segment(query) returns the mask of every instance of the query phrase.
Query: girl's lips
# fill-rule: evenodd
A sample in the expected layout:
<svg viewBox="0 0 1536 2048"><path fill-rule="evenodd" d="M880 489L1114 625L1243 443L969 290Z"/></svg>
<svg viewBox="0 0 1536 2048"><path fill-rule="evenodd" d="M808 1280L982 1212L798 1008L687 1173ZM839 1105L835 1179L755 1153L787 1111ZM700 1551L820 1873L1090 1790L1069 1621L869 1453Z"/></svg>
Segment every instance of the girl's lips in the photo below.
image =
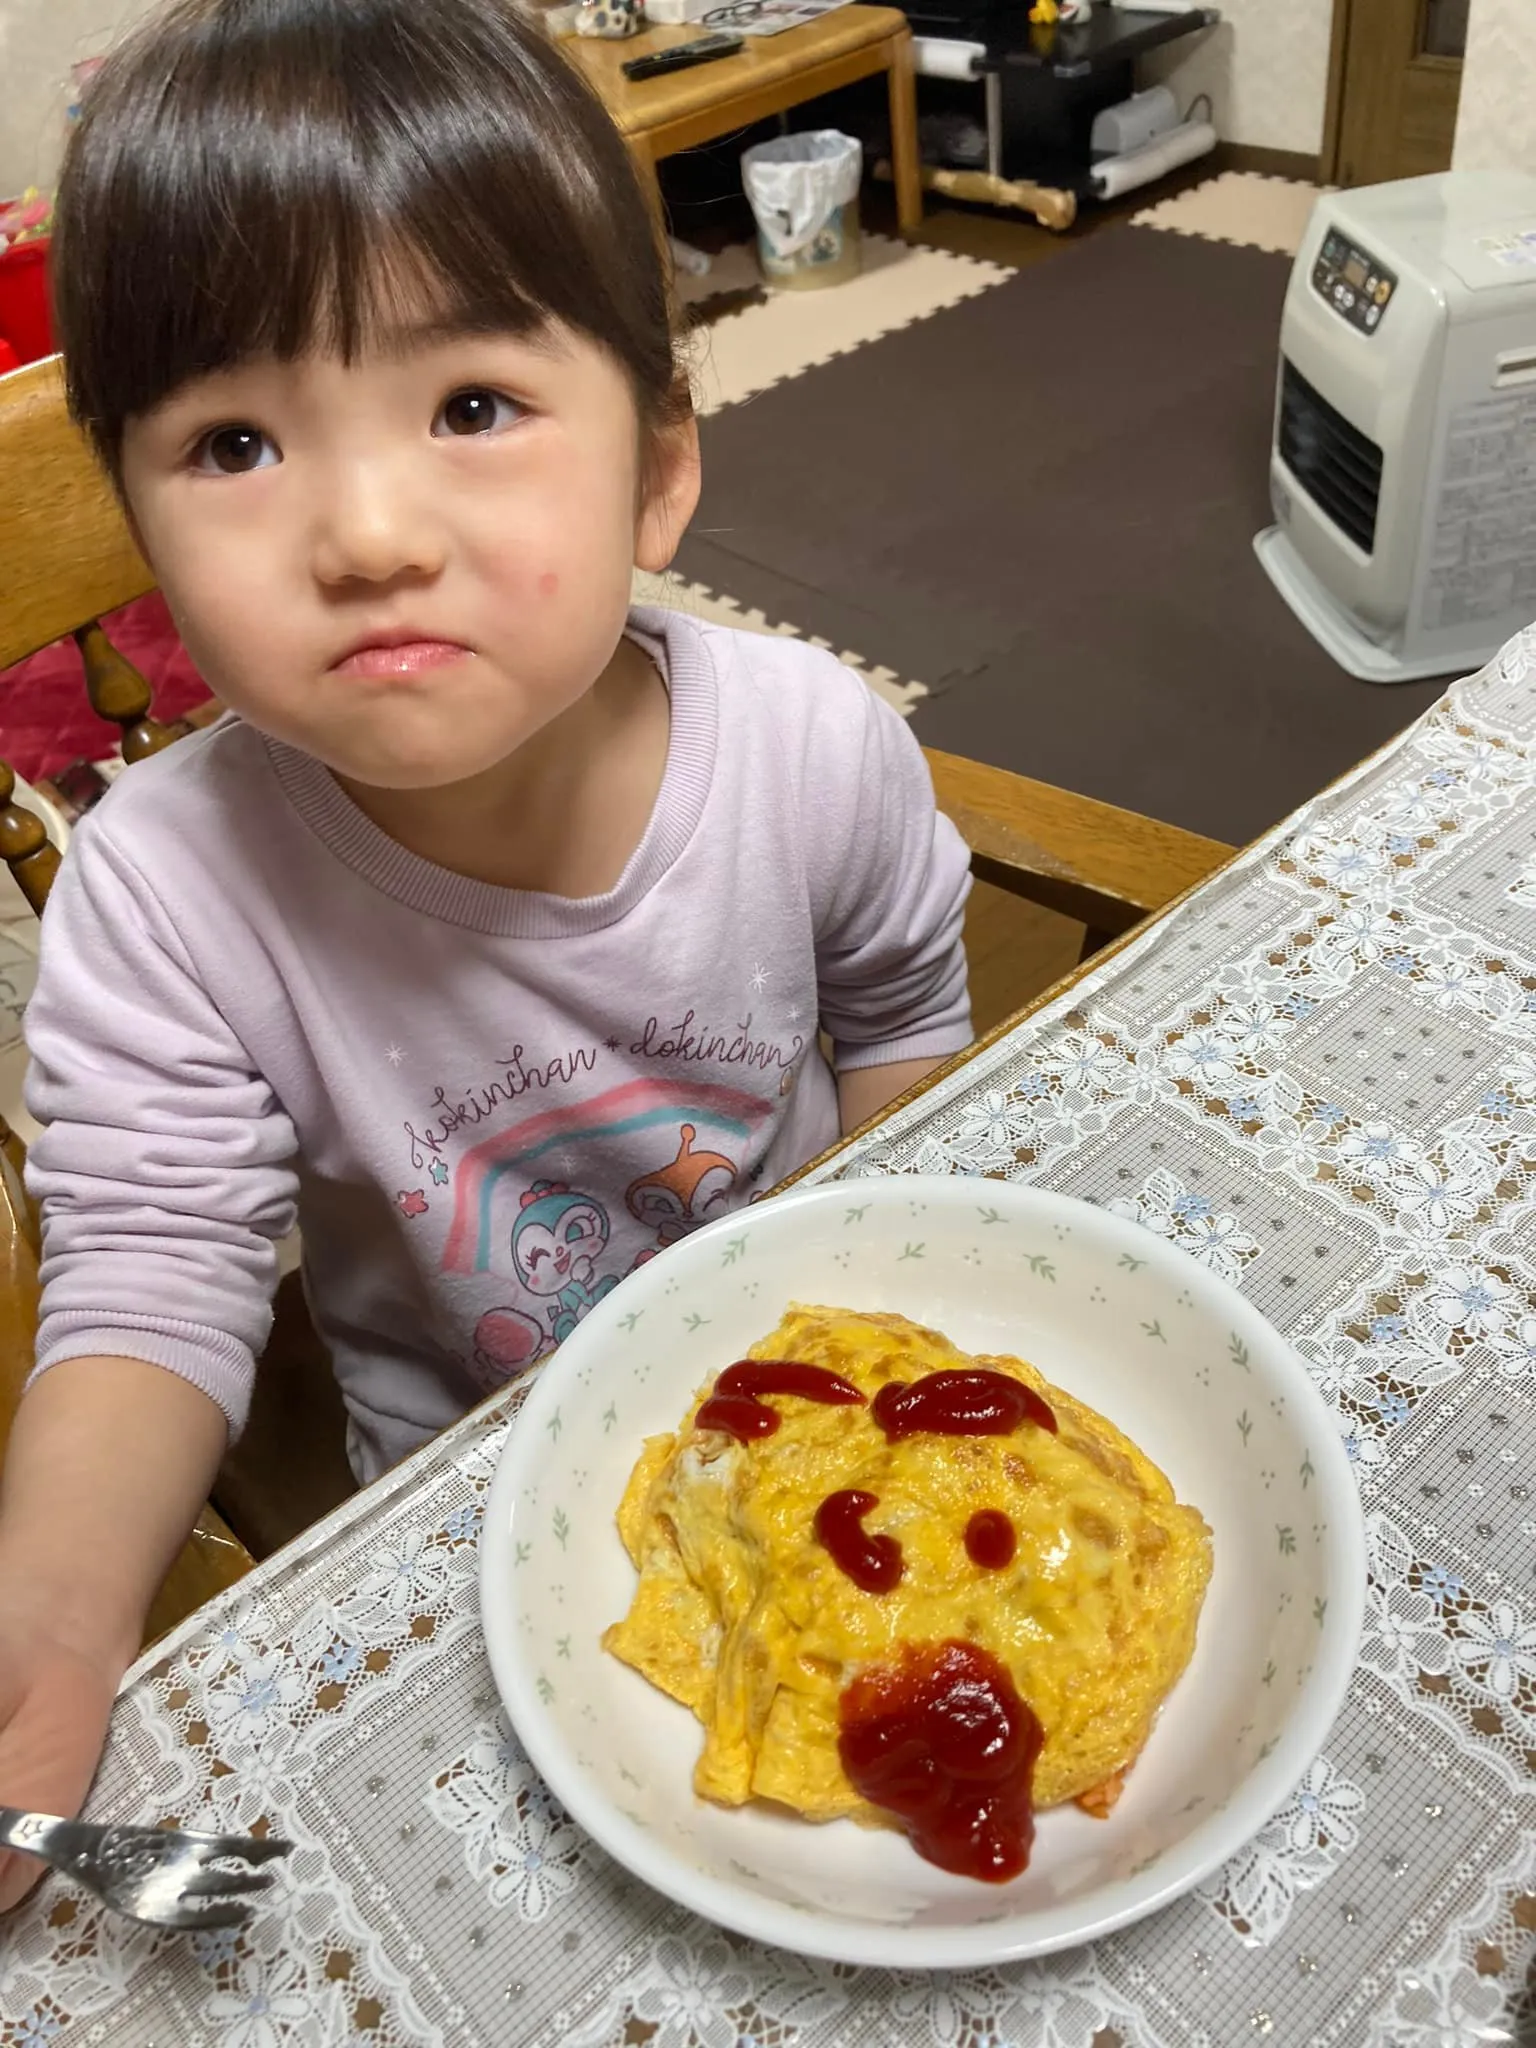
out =
<svg viewBox="0 0 1536 2048"><path fill-rule="evenodd" d="M470 650L461 644L435 640L418 640L391 645L375 644L357 649L334 665L332 672L339 675L386 677L410 676L446 666L468 657Z"/></svg>

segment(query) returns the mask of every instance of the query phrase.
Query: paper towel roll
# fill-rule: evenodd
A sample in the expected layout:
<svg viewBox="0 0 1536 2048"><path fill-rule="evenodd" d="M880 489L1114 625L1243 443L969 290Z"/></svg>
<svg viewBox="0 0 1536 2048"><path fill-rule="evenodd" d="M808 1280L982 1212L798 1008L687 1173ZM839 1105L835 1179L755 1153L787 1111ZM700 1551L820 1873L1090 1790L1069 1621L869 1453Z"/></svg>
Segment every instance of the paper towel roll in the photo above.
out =
<svg viewBox="0 0 1536 2048"><path fill-rule="evenodd" d="M1095 163L1088 178L1095 195L1102 199L1117 197L1196 159L1214 149L1217 140L1214 128L1208 122L1187 122L1140 149Z"/></svg>
<svg viewBox="0 0 1536 2048"><path fill-rule="evenodd" d="M916 37L913 42L914 63L917 74L928 77L972 81L976 75L976 60L985 56L985 46L978 42L932 37Z"/></svg>

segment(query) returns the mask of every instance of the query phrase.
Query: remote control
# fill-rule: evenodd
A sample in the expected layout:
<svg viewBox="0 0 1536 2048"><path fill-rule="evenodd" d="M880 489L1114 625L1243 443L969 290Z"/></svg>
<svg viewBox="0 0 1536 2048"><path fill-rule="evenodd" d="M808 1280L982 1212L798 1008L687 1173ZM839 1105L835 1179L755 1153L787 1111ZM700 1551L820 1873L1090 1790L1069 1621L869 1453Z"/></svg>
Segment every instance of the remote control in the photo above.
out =
<svg viewBox="0 0 1536 2048"><path fill-rule="evenodd" d="M630 80L639 80L714 60L735 53L744 46L741 35L719 32L625 61L621 68Z"/></svg>

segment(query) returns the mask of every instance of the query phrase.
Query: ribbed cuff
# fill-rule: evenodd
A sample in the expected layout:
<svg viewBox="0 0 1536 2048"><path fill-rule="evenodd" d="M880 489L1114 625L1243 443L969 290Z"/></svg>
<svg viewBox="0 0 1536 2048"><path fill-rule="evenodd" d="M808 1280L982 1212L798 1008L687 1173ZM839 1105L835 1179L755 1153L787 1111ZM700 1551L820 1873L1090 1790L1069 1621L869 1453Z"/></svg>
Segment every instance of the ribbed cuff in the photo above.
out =
<svg viewBox="0 0 1536 2048"><path fill-rule="evenodd" d="M243 1429L249 1409L256 1362L250 1348L220 1331L176 1319L105 1324L80 1313L66 1311L47 1317L40 1331L37 1364L25 1384L29 1387L52 1366L80 1357L127 1357L156 1365L191 1383L216 1403L226 1415L233 1442Z"/></svg>
<svg viewBox="0 0 1536 2048"><path fill-rule="evenodd" d="M974 1041L968 1015L964 1020L913 1032L895 1039L871 1043L850 1044L843 1041L834 1041L834 1068L838 1073L849 1072L918 1059L945 1059L967 1048Z"/></svg>

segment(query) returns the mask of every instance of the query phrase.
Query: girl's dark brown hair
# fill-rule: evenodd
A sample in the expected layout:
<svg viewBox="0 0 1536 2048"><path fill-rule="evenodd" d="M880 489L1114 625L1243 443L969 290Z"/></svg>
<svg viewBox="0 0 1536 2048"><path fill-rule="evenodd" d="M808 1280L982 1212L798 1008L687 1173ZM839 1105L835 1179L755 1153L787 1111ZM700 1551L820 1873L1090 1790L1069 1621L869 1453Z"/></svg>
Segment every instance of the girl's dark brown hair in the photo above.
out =
<svg viewBox="0 0 1536 2048"><path fill-rule="evenodd" d="M265 354L288 360L314 346L351 358L421 290L448 331L534 332L552 318L603 346L629 375L643 429L659 429L687 409L674 351L668 276L653 219L625 147L601 105L538 27L501 0L183 0L124 39L93 82L66 160L55 211L51 267L70 408L116 482L125 421L151 410L190 379Z"/></svg>

